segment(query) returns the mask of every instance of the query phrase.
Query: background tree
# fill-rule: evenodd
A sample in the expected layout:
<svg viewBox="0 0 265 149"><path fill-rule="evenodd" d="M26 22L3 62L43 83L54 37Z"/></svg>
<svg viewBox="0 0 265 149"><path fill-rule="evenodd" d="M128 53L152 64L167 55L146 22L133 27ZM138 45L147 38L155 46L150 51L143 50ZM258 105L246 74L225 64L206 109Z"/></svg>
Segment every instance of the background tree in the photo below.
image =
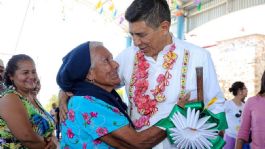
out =
<svg viewBox="0 0 265 149"><path fill-rule="evenodd" d="M59 104L58 96L56 95L52 95L52 97L50 98L48 103L44 106L45 110L50 111L52 108L52 104L55 103L56 103L57 107Z"/></svg>

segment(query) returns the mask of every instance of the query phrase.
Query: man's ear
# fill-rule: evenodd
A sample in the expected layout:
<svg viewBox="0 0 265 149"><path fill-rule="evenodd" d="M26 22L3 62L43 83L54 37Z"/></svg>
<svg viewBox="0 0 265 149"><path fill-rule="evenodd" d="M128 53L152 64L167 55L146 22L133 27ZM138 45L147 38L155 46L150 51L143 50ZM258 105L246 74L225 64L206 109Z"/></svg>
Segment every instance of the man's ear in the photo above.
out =
<svg viewBox="0 0 265 149"><path fill-rule="evenodd" d="M170 22L166 21L163 21L160 25L161 29L167 33L169 31L170 27L171 23L170 25Z"/></svg>

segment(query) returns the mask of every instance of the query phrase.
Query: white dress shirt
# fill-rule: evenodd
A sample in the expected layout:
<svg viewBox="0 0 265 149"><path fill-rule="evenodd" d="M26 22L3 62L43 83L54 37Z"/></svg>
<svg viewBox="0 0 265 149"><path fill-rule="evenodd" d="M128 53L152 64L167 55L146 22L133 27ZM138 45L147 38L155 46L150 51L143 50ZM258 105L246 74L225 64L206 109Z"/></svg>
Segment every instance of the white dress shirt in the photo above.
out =
<svg viewBox="0 0 265 149"><path fill-rule="evenodd" d="M162 102L157 104L158 111L150 118L150 126L144 126L140 131L144 130L150 127L156 123L163 118L167 117L171 111L174 105L177 103L180 92L181 72L184 54L184 49L188 50L190 55L189 59L187 75L186 80L186 91L191 91L191 99L195 99L197 97L196 72L195 68L200 66L203 67L203 71L204 99L204 103L207 104L212 98L217 97L218 100L208 109L215 113L223 112L223 107L224 101L223 94L220 89L215 70L211 57L208 51L204 49L176 38L172 37L176 47L174 51L177 55L176 61L172 69L169 71L172 77L169 81L169 86L166 86L164 93L166 100ZM129 92L129 88L132 72L133 74L134 58L136 53L139 49L137 48L139 47L131 46L120 53L116 58L116 61L120 64L119 71L119 75L126 90L127 96ZM145 56L146 59L150 66L148 71L149 73L148 79L149 83L149 87L146 93L152 98L154 97L150 92L150 90L154 89L157 84L156 79L159 74L164 74L166 70L162 66L164 61L163 56L167 53L170 48L171 43L170 45L165 46L163 50L159 53L156 61L151 57ZM174 148L168 141L168 139L166 139L155 147L155 149L165 149ZM137 107L133 104L129 106L132 106L132 110L130 114L133 121L141 116L137 111Z"/></svg>

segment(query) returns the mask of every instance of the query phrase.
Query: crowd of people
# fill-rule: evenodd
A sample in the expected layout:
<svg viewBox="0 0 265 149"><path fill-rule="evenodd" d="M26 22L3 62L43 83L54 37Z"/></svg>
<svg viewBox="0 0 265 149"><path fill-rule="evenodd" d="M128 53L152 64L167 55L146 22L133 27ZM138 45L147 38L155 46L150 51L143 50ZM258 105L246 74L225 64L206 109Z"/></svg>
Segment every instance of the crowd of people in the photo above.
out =
<svg viewBox="0 0 265 149"><path fill-rule="evenodd" d="M265 119L262 115L265 111L265 70L261 79L261 88L257 95L250 98L244 103L248 93L246 85L240 81L233 83L229 91L234 95L233 99L226 101L220 88L212 59L208 51L195 45L176 38L170 33L171 15L169 7L166 0L134 0L125 13L125 17L129 24L129 31L133 40L133 45L124 50L114 59L111 53L102 43L95 41L89 41L82 43L66 54L57 75L56 81L61 90L59 94L60 106L54 104L52 111L48 112L44 109L37 98L41 85L33 59L27 55L21 54L12 56L4 68L4 63L0 61L1 84L0 113L0 148L29 148L44 149L57 148L98 148L102 149L107 148L137 148L142 149L147 148L162 149L181 148L181 146L171 143L167 132L168 126L165 122L176 108L185 109L186 105L192 103L197 98L196 67L203 67L203 101L210 113L222 116L218 121L223 124L228 124L228 129L216 131L224 131L225 149L239 149L246 148L261 149L265 147ZM129 106L125 104L115 90L115 88L124 86L130 102ZM54 133L56 128L56 136Z"/></svg>

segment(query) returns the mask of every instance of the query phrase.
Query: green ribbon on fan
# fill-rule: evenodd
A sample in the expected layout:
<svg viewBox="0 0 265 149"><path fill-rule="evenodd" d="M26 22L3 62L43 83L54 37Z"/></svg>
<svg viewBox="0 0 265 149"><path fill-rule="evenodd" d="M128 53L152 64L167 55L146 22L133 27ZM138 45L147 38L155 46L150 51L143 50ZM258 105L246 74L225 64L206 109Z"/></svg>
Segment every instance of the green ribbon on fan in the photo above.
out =
<svg viewBox="0 0 265 149"><path fill-rule="evenodd" d="M209 116L211 117L206 121L209 123L215 123L218 125L214 127L211 129L224 130L227 128L228 128L225 116L225 113L223 112L216 114L215 114L210 111L206 109L204 109L204 105L203 102L193 102L185 105L185 108L182 108L177 105L174 106L171 112L168 117L161 120L157 123L156 122L155 126L162 127L166 129L168 135L167 135L169 139L172 144L174 143L174 141L170 135L169 136L170 132L169 129L175 127L173 123L170 119L175 113L179 112L184 116L186 117L187 115L187 109L189 108L197 110L200 110L200 117ZM213 144L212 149L220 149L225 145L225 141L219 136L216 137L216 138L208 140Z"/></svg>

